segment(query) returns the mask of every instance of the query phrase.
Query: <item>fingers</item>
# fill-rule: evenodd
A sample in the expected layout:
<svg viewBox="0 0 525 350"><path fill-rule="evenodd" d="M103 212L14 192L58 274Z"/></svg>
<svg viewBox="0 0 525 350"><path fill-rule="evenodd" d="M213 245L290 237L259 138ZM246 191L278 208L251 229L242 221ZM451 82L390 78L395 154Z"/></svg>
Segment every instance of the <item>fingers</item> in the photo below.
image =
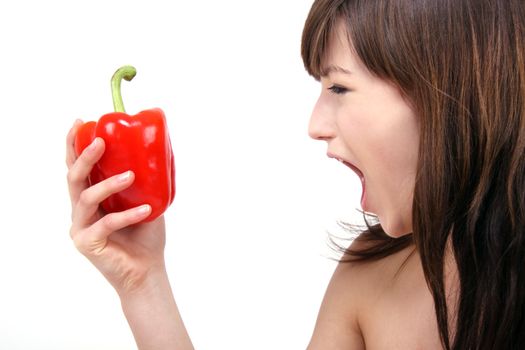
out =
<svg viewBox="0 0 525 350"><path fill-rule="evenodd" d="M74 219L75 225L82 227L92 224L93 216L97 211L101 202L111 195L119 192L130 186L134 180L134 174L131 170L126 172L113 176L86 189L81 193L74 209Z"/></svg>
<svg viewBox="0 0 525 350"><path fill-rule="evenodd" d="M76 232L72 230L71 235L78 250L85 255L98 255L102 254L107 245L107 239L112 233L134 224L138 223L146 218L151 212L151 206L146 204L121 212L107 214L95 223L84 230Z"/></svg>
<svg viewBox="0 0 525 350"><path fill-rule="evenodd" d="M66 164L68 168L68 169L72 166L76 159L75 149L74 149L76 133L77 133L79 127L83 124L82 120L78 119L77 119L68 133L66 139Z"/></svg>
<svg viewBox="0 0 525 350"><path fill-rule="evenodd" d="M73 207L78 200L81 193L89 186L88 181L88 177L94 165L102 156L104 152L105 146L103 139L97 137L82 153L71 166L67 175L69 191Z"/></svg>

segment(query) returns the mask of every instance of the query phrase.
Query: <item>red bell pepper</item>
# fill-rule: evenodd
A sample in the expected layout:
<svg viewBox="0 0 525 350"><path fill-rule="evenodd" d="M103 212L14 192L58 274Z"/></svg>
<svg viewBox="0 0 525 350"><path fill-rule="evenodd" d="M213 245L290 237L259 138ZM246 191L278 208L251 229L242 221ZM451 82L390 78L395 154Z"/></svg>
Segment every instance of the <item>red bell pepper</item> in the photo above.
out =
<svg viewBox="0 0 525 350"><path fill-rule="evenodd" d="M173 201L175 193L175 171L173 154L166 121L163 111L158 108L145 110L133 116L126 114L124 108L120 90L122 78L129 81L136 75L136 69L130 66L125 66L117 70L113 76L111 82L115 112L103 115L97 122L91 121L82 125L77 132L75 143L75 150L78 156L96 137L101 137L105 142L105 151L102 157L93 168L89 176L91 186L111 176L130 170L134 171L135 179L132 185L128 188L111 196L102 202L102 208L107 212L117 212L144 204L149 204L153 211L144 221L151 221L163 214Z"/></svg>

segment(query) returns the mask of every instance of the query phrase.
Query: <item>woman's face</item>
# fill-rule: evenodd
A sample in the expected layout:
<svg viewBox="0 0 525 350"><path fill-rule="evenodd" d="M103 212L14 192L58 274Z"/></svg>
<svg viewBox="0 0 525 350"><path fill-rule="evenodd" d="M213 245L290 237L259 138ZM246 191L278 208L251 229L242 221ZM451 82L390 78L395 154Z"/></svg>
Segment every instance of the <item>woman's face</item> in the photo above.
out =
<svg viewBox="0 0 525 350"><path fill-rule="evenodd" d="M350 47L344 27L341 25L333 37L325 64L327 75L321 78L322 90L312 114L309 127L309 133L312 138L326 141L328 145L328 156L338 159L354 170L361 179L363 190L361 205L364 211L375 214L387 234L396 237L412 232L412 203L418 155L419 135L417 118L409 105L394 86L372 75L362 64Z"/></svg>

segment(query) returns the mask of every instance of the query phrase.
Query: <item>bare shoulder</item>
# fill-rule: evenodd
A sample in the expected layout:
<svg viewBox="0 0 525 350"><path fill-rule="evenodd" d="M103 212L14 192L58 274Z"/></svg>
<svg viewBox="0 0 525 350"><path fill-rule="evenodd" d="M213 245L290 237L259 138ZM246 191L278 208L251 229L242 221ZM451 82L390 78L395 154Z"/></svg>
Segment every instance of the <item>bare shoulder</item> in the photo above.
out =
<svg viewBox="0 0 525 350"><path fill-rule="evenodd" d="M370 303L378 297L378 293L385 290L403 264L407 260L414 248L410 246L396 253L376 261L362 262L347 262L338 264L328 285L318 316L314 331L307 350L361 350L365 350L365 342L360 323L360 316ZM364 247L362 242L355 239L351 246L355 251Z"/></svg>

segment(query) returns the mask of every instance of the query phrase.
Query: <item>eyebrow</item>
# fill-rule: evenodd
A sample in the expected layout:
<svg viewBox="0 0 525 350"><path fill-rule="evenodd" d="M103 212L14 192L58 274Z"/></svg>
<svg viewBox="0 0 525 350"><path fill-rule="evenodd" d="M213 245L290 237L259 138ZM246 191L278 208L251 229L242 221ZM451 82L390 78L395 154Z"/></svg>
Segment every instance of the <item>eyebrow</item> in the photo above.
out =
<svg viewBox="0 0 525 350"><path fill-rule="evenodd" d="M329 75L329 74L333 72L345 74L349 75L352 74L351 71L348 70L342 67L335 65L328 65L330 66L322 67L320 72L322 77L325 77Z"/></svg>

